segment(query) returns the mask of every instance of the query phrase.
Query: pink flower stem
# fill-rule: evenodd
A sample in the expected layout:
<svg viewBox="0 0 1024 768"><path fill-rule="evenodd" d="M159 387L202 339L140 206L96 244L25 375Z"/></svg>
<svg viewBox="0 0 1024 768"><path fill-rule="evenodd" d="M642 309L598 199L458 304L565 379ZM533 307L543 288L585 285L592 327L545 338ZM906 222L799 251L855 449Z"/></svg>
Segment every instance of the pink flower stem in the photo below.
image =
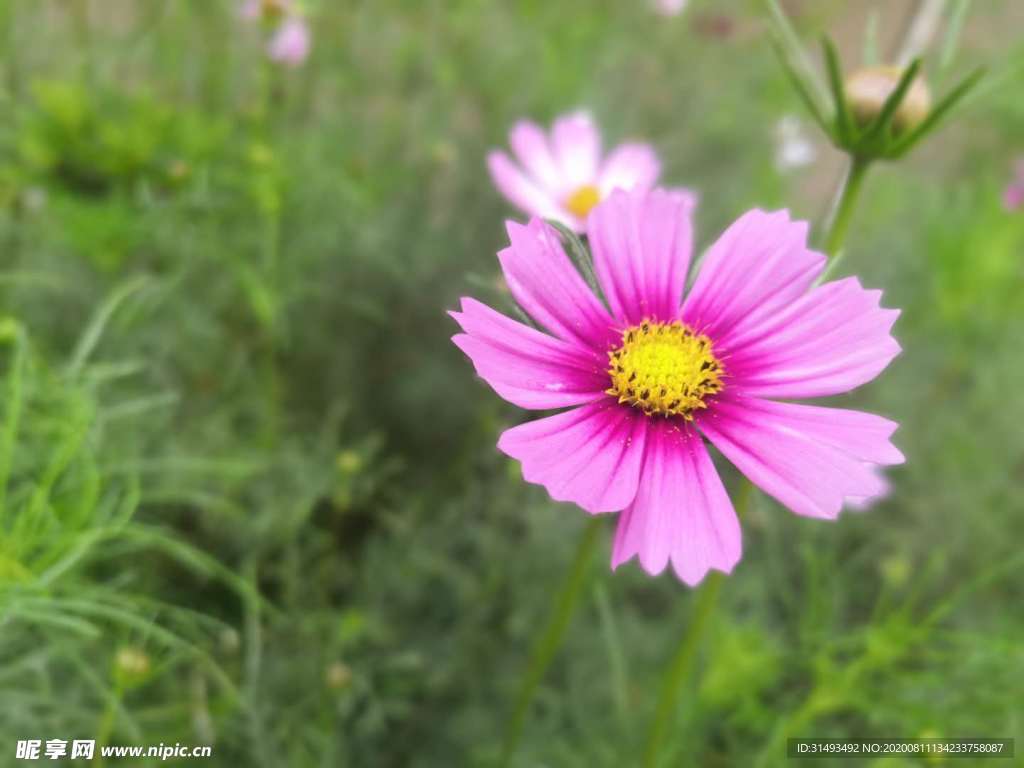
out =
<svg viewBox="0 0 1024 768"><path fill-rule="evenodd" d="M660 758L666 735L676 715L679 696L689 679L694 659L699 649L705 630L710 623L718 603L718 598L725 575L714 570L698 588L688 624L664 677L654 718L649 731L643 761L644 768L656 768L660 763ZM749 480L743 478L736 504L736 514L742 520L753 494L753 487Z"/></svg>
<svg viewBox="0 0 1024 768"><path fill-rule="evenodd" d="M522 680L512 713L507 723L500 765L507 765L514 754L519 742L531 702L550 664L561 645L584 586L603 523L601 516L594 516L585 524L572 564L552 605L544 631L537 637L531 652L526 672Z"/></svg>

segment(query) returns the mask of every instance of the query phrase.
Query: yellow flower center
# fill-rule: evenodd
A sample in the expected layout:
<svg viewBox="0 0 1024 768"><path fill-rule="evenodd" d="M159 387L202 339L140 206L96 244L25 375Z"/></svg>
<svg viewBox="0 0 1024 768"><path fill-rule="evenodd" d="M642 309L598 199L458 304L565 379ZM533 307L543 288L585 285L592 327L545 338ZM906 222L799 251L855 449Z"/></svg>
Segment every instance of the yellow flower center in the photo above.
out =
<svg viewBox="0 0 1024 768"><path fill-rule="evenodd" d="M705 398L722 390L723 368L713 353L711 341L707 336L697 334L682 322L663 323L646 321L624 331L621 346L609 352L609 373L613 384L606 393L618 396L618 401L640 408L646 415L680 416L692 421L694 411L706 408Z"/></svg>
<svg viewBox="0 0 1024 768"><path fill-rule="evenodd" d="M601 200L600 190L595 185L584 185L578 189L566 199L565 206L572 214L581 219L585 219L589 213Z"/></svg>

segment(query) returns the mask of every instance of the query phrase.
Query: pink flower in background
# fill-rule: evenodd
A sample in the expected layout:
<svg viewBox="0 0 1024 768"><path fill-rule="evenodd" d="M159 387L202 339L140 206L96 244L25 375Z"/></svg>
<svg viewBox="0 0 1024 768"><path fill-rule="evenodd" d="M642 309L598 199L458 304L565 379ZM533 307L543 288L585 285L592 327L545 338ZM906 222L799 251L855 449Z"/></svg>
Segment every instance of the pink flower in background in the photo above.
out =
<svg viewBox="0 0 1024 768"><path fill-rule="evenodd" d="M252 22L260 21L272 31L266 47L267 56L273 61L293 68L300 65L307 59L311 46L311 34L309 26L298 5L294 0L248 0L241 7L240 15L244 20Z"/></svg>
<svg viewBox="0 0 1024 768"><path fill-rule="evenodd" d="M1024 158L1016 160L1014 177L1004 190L1003 199L1004 208L1009 211L1015 211L1024 206Z"/></svg>
<svg viewBox="0 0 1024 768"><path fill-rule="evenodd" d="M687 6L689 0L653 0L653 6L655 11L660 14L666 16L674 16L680 14Z"/></svg>
<svg viewBox="0 0 1024 768"><path fill-rule="evenodd" d="M288 66L295 67L301 65L306 59L311 48L310 32L307 22L302 17L292 16L282 22L269 42L267 50L269 58L274 61Z"/></svg>
<svg viewBox="0 0 1024 768"><path fill-rule="evenodd" d="M514 299L546 332L533 329L468 297L453 316L464 331L452 338L485 381L504 399L528 410L569 409L507 430L499 439L498 449L521 462L524 479L544 486L554 500L573 502L591 514L621 511L612 556L613 568L637 555L644 570L656 575L670 563L679 578L693 586L712 568L729 572L741 556L740 522L704 444L707 439L756 485L799 515L833 520L846 502L874 498L886 490L876 468L905 460L889 439L897 424L869 413L785 402L844 393L875 378L901 350L889 332L899 312L879 308L880 292L865 290L854 277L815 286L827 259L806 246L807 226L782 212L751 211L740 218L709 248L690 291L683 297L692 250L692 199L684 194L659 190L613 193L590 213L586 229L605 306L573 267L553 229L535 217L528 225L507 224L511 245L497 256Z"/></svg>
<svg viewBox="0 0 1024 768"><path fill-rule="evenodd" d="M548 135L536 124L525 120L514 124L508 139L516 161L502 151L492 151L486 160L495 185L515 205L529 215L558 221L578 232L583 232L588 213L615 189L649 189L656 183L660 172L660 164L653 149L648 144L622 143L603 158L601 152L601 136L589 113L578 112L557 118Z"/></svg>

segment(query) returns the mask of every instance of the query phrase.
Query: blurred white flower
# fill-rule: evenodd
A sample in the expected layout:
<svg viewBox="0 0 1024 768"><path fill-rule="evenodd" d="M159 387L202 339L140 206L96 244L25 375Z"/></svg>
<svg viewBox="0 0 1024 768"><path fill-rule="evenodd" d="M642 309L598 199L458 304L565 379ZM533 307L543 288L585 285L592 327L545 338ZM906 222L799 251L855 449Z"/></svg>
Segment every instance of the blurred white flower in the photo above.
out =
<svg viewBox="0 0 1024 768"><path fill-rule="evenodd" d="M802 122L796 116L786 115L777 122L775 129L775 166L781 173L807 166L815 160L817 152L813 144L806 134Z"/></svg>
<svg viewBox="0 0 1024 768"><path fill-rule="evenodd" d="M689 0L653 0L653 8L655 12L665 16L674 16L680 14L687 6Z"/></svg>

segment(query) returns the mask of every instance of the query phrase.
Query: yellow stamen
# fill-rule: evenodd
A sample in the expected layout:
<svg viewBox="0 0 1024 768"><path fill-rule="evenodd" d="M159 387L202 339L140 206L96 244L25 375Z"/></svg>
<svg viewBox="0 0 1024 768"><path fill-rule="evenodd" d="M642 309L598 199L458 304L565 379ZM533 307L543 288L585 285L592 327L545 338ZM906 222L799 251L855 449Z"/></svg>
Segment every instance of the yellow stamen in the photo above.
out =
<svg viewBox="0 0 1024 768"><path fill-rule="evenodd" d="M681 322L664 323L644 321L640 325L628 328L623 333L621 346L609 352L609 373L613 384L606 393L618 396L618 402L641 408L647 415L680 416L692 421L694 411L707 407L705 398L722 390L723 367L713 354L711 341L707 336L698 334Z"/></svg>
<svg viewBox="0 0 1024 768"><path fill-rule="evenodd" d="M581 219L585 219L588 214L601 200L600 190L595 185L584 185L578 189L566 199L565 206L572 214Z"/></svg>

